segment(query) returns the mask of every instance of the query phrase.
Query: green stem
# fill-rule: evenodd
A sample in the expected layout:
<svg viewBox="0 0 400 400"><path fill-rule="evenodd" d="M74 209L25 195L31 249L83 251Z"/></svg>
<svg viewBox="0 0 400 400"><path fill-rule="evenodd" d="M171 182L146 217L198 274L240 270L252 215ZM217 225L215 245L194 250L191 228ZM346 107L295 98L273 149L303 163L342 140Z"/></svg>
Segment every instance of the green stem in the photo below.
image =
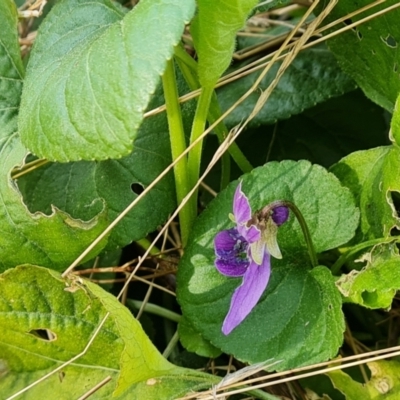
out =
<svg viewBox="0 0 400 400"><path fill-rule="evenodd" d="M275 208L281 206L285 206L289 208L293 212L299 223L302 230L303 235L305 239L310 259L312 267L316 267L318 265L318 261L314 246L313 244L311 235L306 222L301 212L295 204L290 201L286 200L279 200L273 202L269 204L260 211L261 218L268 218L271 211Z"/></svg>
<svg viewBox="0 0 400 400"><path fill-rule="evenodd" d="M195 60L187 54L182 46L177 46L175 49L176 60L191 90L195 90L199 88L200 84L197 78L197 64ZM229 148L229 153L242 171L244 173L250 172L253 168L236 143L233 143ZM217 98L214 92L212 97L208 115L208 121L211 125L222 115ZM214 129L220 143L228 136L228 130L222 120ZM229 181L230 178L223 177L222 181L224 182Z"/></svg>
<svg viewBox="0 0 400 400"><path fill-rule="evenodd" d="M169 129L172 157L174 162L179 157L186 148L186 144L178 93L176 80L173 60L172 59L167 62L167 67L162 78ZM187 158L184 157L175 165L174 170L177 198L178 205L182 200L190 190L190 187L187 172ZM179 211L180 228L183 246L187 241L189 232L196 215L196 209L193 208L193 204L188 203Z"/></svg>
<svg viewBox="0 0 400 400"><path fill-rule="evenodd" d="M171 321L178 323L181 319L181 315L178 314L155 304L150 303L146 303L144 307L144 311L170 320ZM142 306L143 302L141 301L134 300L130 299L127 299L127 303L129 307L134 308L139 310Z"/></svg>
<svg viewBox="0 0 400 400"><path fill-rule="evenodd" d="M201 136L205 129L210 102L213 92L213 87L203 87L199 96L196 111L193 122L190 140L190 145ZM190 187L193 187L197 182L199 177L201 160L202 148L203 141L202 140L191 149L188 158L188 165L187 163ZM197 192L191 199L194 203L197 199ZM196 203L192 206L196 207Z"/></svg>
<svg viewBox="0 0 400 400"><path fill-rule="evenodd" d="M140 246L145 250L148 250L150 247L152 243L151 241L146 238L142 238L142 239L136 241L136 243ZM155 246L152 246L150 250L150 255L158 255L160 254L160 250Z"/></svg>
<svg viewBox="0 0 400 400"><path fill-rule="evenodd" d="M318 261L315 249L313 244L311 235L306 222L302 214L298 208L294 203L288 201L286 204L291 210L295 215L299 223L306 242L307 247L312 267L316 267L318 265Z"/></svg>
<svg viewBox="0 0 400 400"><path fill-rule="evenodd" d="M370 240L359 244L353 247L349 250L340 256L336 262L331 266L331 271L333 275L337 275L344 264L356 254L362 250L369 247L374 246L378 244L390 243L394 241L398 241L398 238L390 237L392 238L382 238Z"/></svg>
<svg viewBox="0 0 400 400"><path fill-rule="evenodd" d="M176 331L169 342L167 346L162 354L166 359L168 359L176 347L178 343L179 339L179 336L178 331Z"/></svg>
<svg viewBox="0 0 400 400"><path fill-rule="evenodd" d="M195 90L199 88L199 83L196 76L194 72L197 71L197 65L195 61L183 50L183 52L186 56L186 61L189 63L182 62L178 57L177 62L184 77L191 90ZM224 189L230 182L230 158L229 153L224 153L221 158L221 175L220 190ZM210 114L211 110L209 108L208 120L210 124L211 119ZM213 105L215 95L214 93L211 102L211 109ZM223 126L223 124L221 123L215 128L220 129L220 125ZM220 137L217 136L220 143L221 143Z"/></svg>

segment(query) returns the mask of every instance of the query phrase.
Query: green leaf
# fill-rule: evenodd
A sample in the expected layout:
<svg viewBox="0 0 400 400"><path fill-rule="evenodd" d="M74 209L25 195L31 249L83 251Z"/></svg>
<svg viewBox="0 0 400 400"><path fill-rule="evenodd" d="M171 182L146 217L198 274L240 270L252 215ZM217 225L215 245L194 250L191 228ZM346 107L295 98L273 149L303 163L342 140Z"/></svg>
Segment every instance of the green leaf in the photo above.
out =
<svg viewBox="0 0 400 400"><path fill-rule="evenodd" d="M203 357L216 358L222 353L221 350L215 347L198 332L195 330L186 317L183 316L179 322L178 329L180 341L185 348L189 351Z"/></svg>
<svg viewBox="0 0 400 400"><path fill-rule="evenodd" d="M0 326L3 337L0 344L1 364L4 375L0 381L0 390L3 395L11 395L62 364L83 351L105 315L108 311L110 315L85 354L54 376L28 391L25 398L35 398L44 397L47 392L51 398L78 398L108 375L113 379L98 393L101 398L111 398L111 392L122 398L144 398L149 399L172 398L171 393L175 389L175 398L197 387L209 386L217 380L213 377L206 374L175 367L160 355L144 333L140 325L125 307L112 296L96 285L72 276L64 281L57 273L40 267L30 266L22 266L9 270L0 276ZM47 329L52 335L51 340L42 336ZM186 380L176 383L177 378L182 375L186 375ZM148 393L149 396L140 397L138 393ZM164 391L170 397L163 397ZM158 398L154 393L158 388ZM127 396L128 391L134 397Z"/></svg>
<svg viewBox="0 0 400 400"><path fill-rule="evenodd" d="M346 275L343 275L337 280L336 285L345 298L346 301L362 305L362 306L373 309L381 308L390 309L393 298L400 287L400 258L396 244L388 244L386 245L380 245L374 248L371 252L364 255L359 261L363 261L367 264L360 270L353 270Z"/></svg>
<svg viewBox="0 0 400 400"><path fill-rule="evenodd" d="M267 288L257 305L245 320L228 337L221 333L222 322L227 313L233 292L240 283L240 279L225 277L218 273L214 265L215 256L213 241L216 233L233 226L227 215L232 211L233 196L238 182L233 182L212 201L196 222L178 270L178 298L185 316L197 331L214 345L241 360L255 363L271 358L282 361L277 368L283 369L323 360L334 356L342 341L343 321L340 296L330 272L324 266L310 270L310 264L300 228L293 215L279 228L278 242L283 255L283 260L272 259L272 274ZM335 177L319 166L313 166L307 161L294 162L287 161L279 163L272 162L254 170L242 179L243 191L248 196L253 212L275 200L291 200L299 208L308 224L316 250L320 252L339 246L351 239L358 224L358 213L350 192L341 186ZM250 341L252 346L242 346Z"/></svg>
<svg viewBox="0 0 400 400"><path fill-rule="evenodd" d="M356 87L353 80L341 71L331 52L327 50L325 46L319 46L300 53L286 71L267 102L251 122L249 126L256 126L270 124L282 119L286 119L330 98L352 90ZM227 110L243 95L249 90L259 76L260 72L255 72L229 84L225 85L217 91L222 110ZM250 114L259 98L259 92L256 91L237 107L225 120L228 126L235 126ZM258 87L262 90L266 90L276 75L281 62L276 62Z"/></svg>
<svg viewBox="0 0 400 400"><path fill-rule="evenodd" d="M51 215L47 216L40 213L31 214L23 203L21 194L17 190L13 181L10 176L10 172L14 167L19 165L26 155L26 150L21 144L17 135L13 134L7 137L0 138L0 171L3 171L0 183L0 224L1 228L0 243L1 254L0 261L0 272L19 264L30 263L39 263L47 267L60 270L64 269L80 255L86 248L107 226L106 211L103 205L98 215L87 221L74 219L68 214L53 207ZM90 254L86 259L93 257L106 245L107 241L105 238Z"/></svg>
<svg viewBox="0 0 400 400"><path fill-rule="evenodd" d="M400 27L398 23L400 16L400 9L398 8L380 16L374 17L352 29L338 35L328 41L328 45L335 55L344 71L354 78L357 83L373 101L392 112L400 89L400 54L397 49L400 44ZM369 0L341 0L335 7L326 19L327 23L340 18L371 3ZM397 3L397 0L389 0L349 19L345 19L344 26L359 20Z"/></svg>
<svg viewBox="0 0 400 400"><path fill-rule="evenodd" d="M18 16L16 7L12 0L4 0L0 2L0 23L1 29L0 52L0 121L0 127L1 131L13 131L15 124L14 119L17 113L20 100L24 70L20 54L17 26L18 22Z"/></svg>
<svg viewBox="0 0 400 400"><path fill-rule="evenodd" d="M137 196L131 188L134 183L139 189L145 188L155 180L158 176L170 163L170 149L167 128L164 123L165 115L160 115L145 120L139 131L134 150L130 155L119 160L110 160L99 162L91 162L85 161L62 164L58 163L51 163L18 179L18 185L31 212L38 211L49 213L53 205L75 217L86 220L95 216L101 210L103 199L109 211L107 215L108 223L114 220ZM174 184L172 175L168 174L166 178L162 179L112 231L107 248L122 247L133 241L141 239L164 222L175 206Z"/></svg>
<svg viewBox="0 0 400 400"><path fill-rule="evenodd" d="M144 112L165 68L167 60L172 57L174 47L179 41L185 25L194 13L194 0L181 1L143 0L128 14L116 3L109 0L64 0L56 4L41 25L29 62L19 118L20 133L25 145L36 155L53 161L98 160L121 157L130 153Z"/></svg>
<svg viewBox="0 0 400 400"><path fill-rule="evenodd" d="M10 176L10 172L14 167L19 166L28 152L22 145L17 134L17 122L16 118L22 84L22 76L23 70L19 52L16 26L17 22L14 5L7 2L2 2L0 8L0 21L6 28L3 41L0 46L0 57L3 62L0 65L0 84L3 89L0 101L0 170L2 174L0 178L0 224L1 228L0 243L0 272L16 265L26 263L35 263L57 269L63 269L85 250L88 245L103 231L106 225L105 212L102 205L99 215L87 222L72 219L67 213L60 212L54 207L50 216L44 216L39 213L31 214L22 202L22 198ZM88 257L95 255L107 242L103 241Z"/></svg>
<svg viewBox="0 0 400 400"><path fill-rule="evenodd" d="M365 384L363 384L353 380L350 376L340 370L330 372L327 374L336 388L342 392L346 396L346 400L371 400L375 399L396 400L400 397L400 364L396 361L379 361L377 362L371 362L367 364L371 372L371 379Z"/></svg>
<svg viewBox="0 0 400 400"><path fill-rule="evenodd" d="M210 87L214 86L218 79L230 64L235 45L236 32L245 25L246 18L255 5L258 3L258 0L198 0L198 12L191 25L191 32L198 57L198 71L200 83L203 86Z"/></svg>
<svg viewBox="0 0 400 400"><path fill-rule="evenodd" d="M60 400L78 399L108 376L113 379L97 391L94 399L111 399L115 383L115 381L118 377L118 372L109 368L105 371L100 369L91 369L87 371L83 368L67 366L58 373L51 376L37 386L16 398L23 400L44 399L50 399L56 397ZM8 372L0 381L0 389L2 394L8 397L16 393L54 370L55 367L41 369L37 371L28 371ZM1 371L1 364L2 360L0 360L0 373ZM8 371L5 367L4 371Z"/></svg>
<svg viewBox="0 0 400 400"><path fill-rule="evenodd" d="M344 158L330 169L339 178L343 185L347 186L352 192L361 211L361 222L359 232L359 236L365 240L389 236L393 228L400 228L400 222L395 205L393 196L400 192L400 183L398 179L400 171L400 150L392 146L386 146L364 151L355 152Z"/></svg>

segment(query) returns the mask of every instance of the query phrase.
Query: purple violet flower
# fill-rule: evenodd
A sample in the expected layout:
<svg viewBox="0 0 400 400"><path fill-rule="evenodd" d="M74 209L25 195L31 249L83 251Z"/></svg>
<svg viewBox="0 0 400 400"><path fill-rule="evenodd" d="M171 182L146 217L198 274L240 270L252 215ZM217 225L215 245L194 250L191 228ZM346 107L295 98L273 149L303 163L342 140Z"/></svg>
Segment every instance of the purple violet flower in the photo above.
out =
<svg viewBox="0 0 400 400"><path fill-rule="evenodd" d="M230 277L243 277L242 283L235 291L232 297L229 311L223 323L222 332L227 335L242 322L257 304L268 283L271 271L270 256L278 258L282 257L276 241L277 228L287 220L289 215L289 209L283 205L271 209L267 207L252 216L249 201L241 189L240 182L234 194L233 207L233 215L230 215L237 227L219 232L216 236L214 241L216 257L215 266L221 274Z"/></svg>

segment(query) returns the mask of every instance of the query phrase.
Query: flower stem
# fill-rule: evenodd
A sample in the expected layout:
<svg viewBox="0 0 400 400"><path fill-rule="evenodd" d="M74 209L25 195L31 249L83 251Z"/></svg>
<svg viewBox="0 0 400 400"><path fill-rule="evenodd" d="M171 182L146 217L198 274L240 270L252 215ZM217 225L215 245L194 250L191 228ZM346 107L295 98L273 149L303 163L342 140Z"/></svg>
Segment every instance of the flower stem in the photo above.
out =
<svg viewBox="0 0 400 400"><path fill-rule="evenodd" d="M268 217L270 212L276 207L285 206L289 208L293 212L299 223L306 242L307 247L312 267L316 267L318 265L318 261L314 246L313 244L311 235L306 222L300 210L295 204L290 201L286 200L279 200L273 202L269 204L261 210L260 215L265 216L263 217Z"/></svg>
<svg viewBox="0 0 400 400"><path fill-rule="evenodd" d="M169 319L169 320L177 323L181 320L181 315L155 304L150 303L146 303L144 307L144 311L161 317ZM131 299L127 299L127 305L132 308L139 310L142 306L143 302L141 301L133 300Z"/></svg>
<svg viewBox="0 0 400 400"><path fill-rule="evenodd" d="M186 144L178 93L173 60L172 59L167 62L167 67L162 78L168 123L171 146L172 157L174 161L179 157L186 148ZM177 203L180 204L182 200L190 190L189 180L187 173L187 158L184 157L175 165L174 170L177 198ZM196 211L192 203L188 203L179 211L180 228L183 246L187 241L189 232L196 215Z"/></svg>
<svg viewBox="0 0 400 400"><path fill-rule="evenodd" d="M301 227L307 246L312 266L315 267L318 265L318 261L314 246L313 244L311 235L306 222L302 214L298 208L294 203L287 201L287 205L295 215Z"/></svg>
<svg viewBox="0 0 400 400"><path fill-rule="evenodd" d="M374 246L379 244L383 244L390 243L394 241L398 241L399 239L395 237L388 238L382 238L370 240L359 244L353 247L349 250L340 256L335 263L331 266L331 271L333 275L337 275L339 273L342 266L357 253L366 248Z"/></svg>
<svg viewBox="0 0 400 400"><path fill-rule="evenodd" d="M178 344L179 340L179 335L177 329L169 342L167 346L162 354L166 359L168 359Z"/></svg>

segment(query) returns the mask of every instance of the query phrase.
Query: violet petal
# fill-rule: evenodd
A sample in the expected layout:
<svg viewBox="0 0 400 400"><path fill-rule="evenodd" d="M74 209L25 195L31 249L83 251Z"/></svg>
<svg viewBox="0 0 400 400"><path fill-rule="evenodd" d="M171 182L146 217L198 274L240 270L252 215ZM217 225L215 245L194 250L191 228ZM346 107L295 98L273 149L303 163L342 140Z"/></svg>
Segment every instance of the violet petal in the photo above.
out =
<svg viewBox="0 0 400 400"><path fill-rule="evenodd" d="M215 266L220 273L226 276L231 277L240 277L244 275L250 263L249 259L239 259L235 258L227 259L221 259L215 259Z"/></svg>
<svg viewBox="0 0 400 400"><path fill-rule="evenodd" d="M240 182L236 189L233 202L233 213L237 224L242 225L246 224L251 218L251 208L248 199L244 193L242 192L241 187L242 183Z"/></svg>
<svg viewBox="0 0 400 400"><path fill-rule="evenodd" d="M250 263L249 259L247 255L248 244L241 235L240 236L236 228L232 228L227 230L222 231L217 234L214 240L215 251L217 258L215 261L215 266L221 274L232 277L236 277L243 276L247 269Z"/></svg>
<svg viewBox="0 0 400 400"><path fill-rule="evenodd" d="M222 328L222 332L227 335L244 320L256 305L263 293L268 283L271 271L270 264L270 255L266 251L264 257L261 267L252 261L244 275L242 283L235 291L232 297L229 311L224 321Z"/></svg>
<svg viewBox="0 0 400 400"><path fill-rule="evenodd" d="M275 224L279 226L286 222L289 216L289 208L285 206L278 206L273 209L272 218L272 219L275 223Z"/></svg>
<svg viewBox="0 0 400 400"><path fill-rule="evenodd" d="M251 227L242 226L238 226L237 228L240 235L249 243L253 243L259 241L261 238L261 230L254 225L249 226Z"/></svg>
<svg viewBox="0 0 400 400"><path fill-rule="evenodd" d="M248 245L247 241L241 236L236 228L231 228L231 229L220 231L215 237L214 242L215 252L218 257L230 257L234 253L238 255L241 253L246 253Z"/></svg>

